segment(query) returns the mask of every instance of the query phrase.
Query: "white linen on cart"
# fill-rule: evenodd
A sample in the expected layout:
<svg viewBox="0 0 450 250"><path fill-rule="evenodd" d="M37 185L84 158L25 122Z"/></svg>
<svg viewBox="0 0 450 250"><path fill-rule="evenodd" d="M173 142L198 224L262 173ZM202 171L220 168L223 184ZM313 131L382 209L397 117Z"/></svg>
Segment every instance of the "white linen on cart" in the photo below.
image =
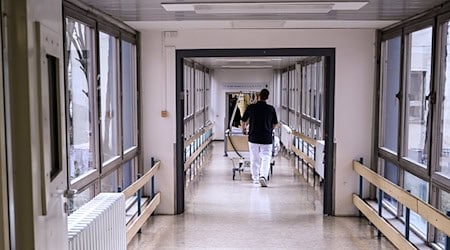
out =
<svg viewBox="0 0 450 250"><path fill-rule="evenodd" d="M281 129L281 138L279 138L286 149L289 151L291 150L292 142L292 132L291 128L284 124L282 124Z"/></svg>
<svg viewBox="0 0 450 250"><path fill-rule="evenodd" d="M240 175L244 170L244 168L250 168L250 155L248 141L248 136L243 134L241 129L233 127L225 131L225 156L229 156L233 164L233 181L235 178L236 171ZM276 156L280 149L280 138L274 135L272 154L272 156ZM272 168L275 163L275 159L272 157L270 171L272 174Z"/></svg>

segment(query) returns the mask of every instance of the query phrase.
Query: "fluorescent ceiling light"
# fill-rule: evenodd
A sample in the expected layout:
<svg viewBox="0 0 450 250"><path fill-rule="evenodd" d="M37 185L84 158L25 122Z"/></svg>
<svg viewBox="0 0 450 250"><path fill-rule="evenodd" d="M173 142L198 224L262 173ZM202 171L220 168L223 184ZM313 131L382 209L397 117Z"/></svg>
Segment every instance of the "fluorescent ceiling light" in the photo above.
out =
<svg viewBox="0 0 450 250"><path fill-rule="evenodd" d="M298 13L327 13L332 10L333 6L332 4L307 4L301 3L297 4L295 3L291 4L285 3L241 3L237 4L225 4L203 5L196 5L194 8L195 13L200 14L219 14L223 13L230 14L241 14L245 13L256 14L281 13L281 14Z"/></svg>
<svg viewBox="0 0 450 250"><path fill-rule="evenodd" d="M214 60L218 61L231 62L263 62L278 61L282 59L280 58L248 58L242 57L244 58L221 58L219 59L215 58Z"/></svg>
<svg viewBox="0 0 450 250"><path fill-rule="evenodd" d="M272 68L272 66L270 65L224 65L220 67L222 68L235 69L250 69L267 68Z"/></svg>
<svg viewBox="0 0 450 250"><path fill-rule="evenodd" d="M271 13L276 14L303 13L327 13L332 10L358 10L367 4L367 1L329 2L318 2L311 1L307 2L221 2L223 3L217 2L191 3L187 2L179 3L170 2L161 4L166 11L179 11L194 12L198 14L267 14Z"/></svg>

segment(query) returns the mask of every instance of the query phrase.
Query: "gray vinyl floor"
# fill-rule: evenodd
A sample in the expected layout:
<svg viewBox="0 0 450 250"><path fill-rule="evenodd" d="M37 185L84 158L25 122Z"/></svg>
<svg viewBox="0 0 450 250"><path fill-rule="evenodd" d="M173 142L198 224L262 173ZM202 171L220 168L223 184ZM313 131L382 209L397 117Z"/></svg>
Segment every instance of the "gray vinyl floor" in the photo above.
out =
<svg viewBox="0 0 450 250"><path fill-rule="evenodd" d="M232 180L232 163L229 157L223 157L223 143L214 141L210 160L202 168L199 175L193 180L188 182L186 189L186 209L183 214L174 216L162 215L152 216L142 229L142 233L137 235L129 245L127 249L315 249L396 249L393 245L384 238L378 239L376 230L364 219L353 217L335 217L322 215L323 205L323 197L322 188L306 182L305 178L292 167L293 162L280 155L275 158L276 162L271 180L267 189L251 183L249 169L245 170L237 180Z"/></svg>

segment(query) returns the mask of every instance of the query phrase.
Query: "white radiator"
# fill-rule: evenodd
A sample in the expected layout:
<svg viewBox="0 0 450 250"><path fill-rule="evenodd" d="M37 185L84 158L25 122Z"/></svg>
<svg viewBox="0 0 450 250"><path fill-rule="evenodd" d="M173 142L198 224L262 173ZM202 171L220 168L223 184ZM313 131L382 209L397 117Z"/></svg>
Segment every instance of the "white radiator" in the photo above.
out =
<svg viewBox="0 0 450 250"><path fill-rule="evenodd" d="M93 199L68 216L68 228L69 250L126 250L126 230L125 207L125 196L121 193L101 193Z"/></svg>

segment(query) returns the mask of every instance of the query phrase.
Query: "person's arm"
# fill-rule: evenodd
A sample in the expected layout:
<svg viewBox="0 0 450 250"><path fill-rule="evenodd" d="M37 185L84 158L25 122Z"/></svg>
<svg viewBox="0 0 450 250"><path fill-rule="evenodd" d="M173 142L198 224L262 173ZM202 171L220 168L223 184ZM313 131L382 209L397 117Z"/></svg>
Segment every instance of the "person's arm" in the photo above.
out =
<svg viewBox="0 0 450 250"><path fill-rule="evenodd" d="M248 123L241 120L241 125L240 123L242 131L244 135L247 134L247 128L246 130L247 124Z"/></svg>
<svg viewBox="0 0 450 250"><path fill-rule="evenodd" d="M247 126L249 118L249 110L250 110L252 105L249 105L245 111L241 119L240 123L242 131L244 135L247 134Z"/></svg>
<svg viewBox="0 0 450 250"><path fill-rule="evenodd" d="M272 121L273 129L281 127L281 125L278 120L277 117L277 115L275 110L273 107L273 116Z"/></svg>

